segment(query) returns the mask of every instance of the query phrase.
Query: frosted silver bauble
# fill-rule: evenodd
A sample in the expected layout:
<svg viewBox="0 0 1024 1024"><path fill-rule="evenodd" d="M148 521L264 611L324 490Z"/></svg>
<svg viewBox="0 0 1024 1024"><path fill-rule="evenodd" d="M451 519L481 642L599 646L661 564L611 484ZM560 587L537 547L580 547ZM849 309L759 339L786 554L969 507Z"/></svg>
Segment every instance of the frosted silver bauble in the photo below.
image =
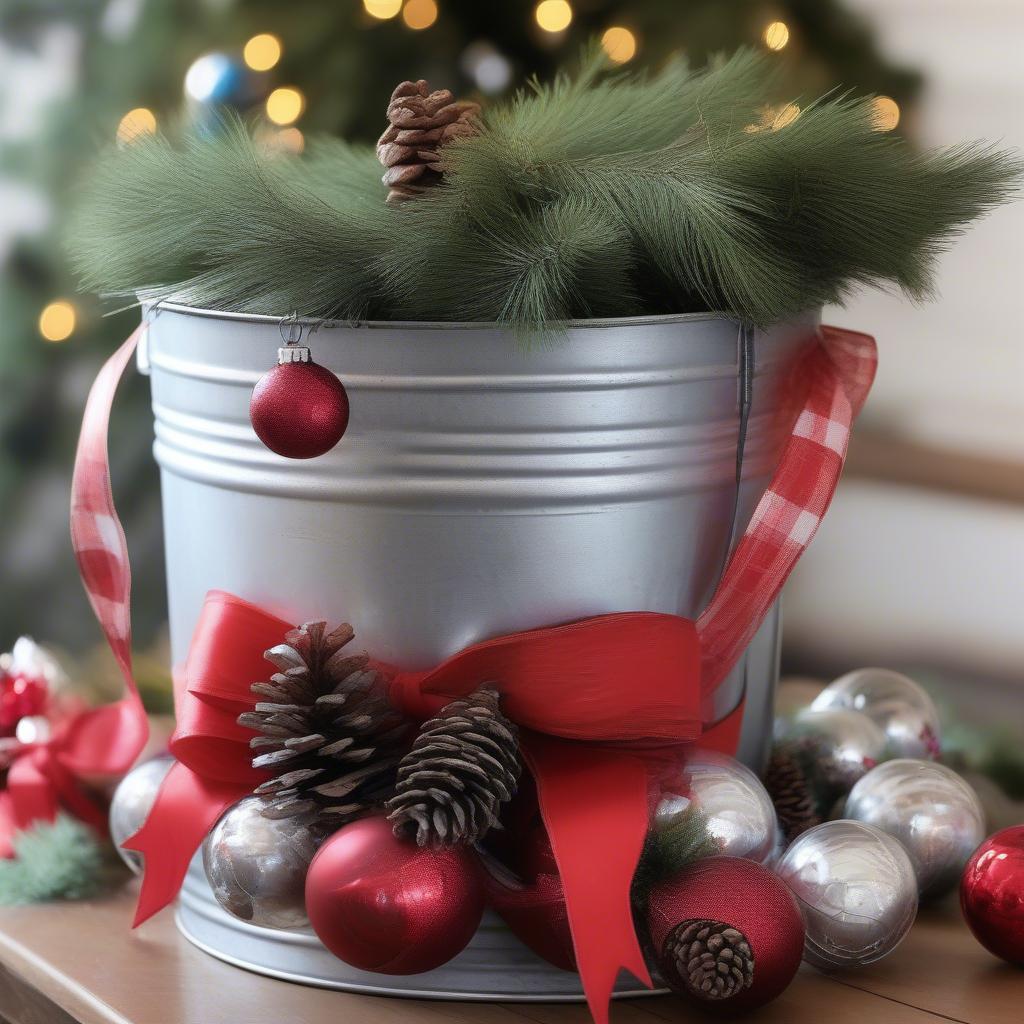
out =
<svg viewBox="0 0 1024 1024"><path fill-rule="evenodd" d="M691 807L701 813L703 827L721 855L744 858L762 863L770 861L775 853L777 837L777 820L773 804L762 783L752 771L735 759L716 752L697 748L688 748L678 764L660 782L660 799L656 806L653 828L657 830L669 826Z"/></svg>
<svg viewBox="0 0 1024 1024"><path fill-rule="evenodd" d="M271 819L262 815L263 801L257 797L246 797L223 814L205 840L202 849L204 870L216 900L227 912L242 920L260 926L283 929L297 928L308 924L304 898L305 881L309 865L321 841L321 833L293 818Z"/></svg>
<svg viewBox="0 0 1024 1024"><path fill-rule="evenodd" d="M861 967L873 963L890 953L908 932L916 916L918 900L914 869L906 852L897 841L880 830L860 822L843 820L823 823L802 834L789 847L775 869L794 893L803 911L806 928L804 961L824 970Z"/></svg>
<svg viewBox="0 0 1024 1024"><path fill-rule="evenodd" d="M844 812L846 817L874 825L900 841L907 851L914 866L921 895L926 898L942 895L956 886L969 857L986 836L984 810L975 792L958 774L943 765L921 760L897 759L878 766L855 785L848 797Z"/></svg>
<svg viewBox="0 0 1024 1024"><path fill-rule="evenodd" d="M122 859L135 874L141 873L143 864L142 855L135 851L122 849L121 844L139 831L147 818L166 775L175 762L175 758L164 755L135 766L119 783L112 797L109 813L109 829L114 845Z"/></svg>
<svg viewBox="0 0 1024 1024"><path fill-rule="evenodd" d="M886 736L875 722L860 712L843 708L824 710L805 709L783 727L778 738L783 741L805 742L813 746L813 763L815 772L831 791L845 792L886 756Z"/></svg>
<svg viewBox="0 0 1024 1024"><path fill-rule="evenodd" d="M909 677L895 671L878 668L863 668L844 675L825 688L814 700L810 707L815 711L837 708L846 708L861 712L873 720L885 733L890 754L896 757L937 759L940 754L940 728L938 712L929 694Z"/></svg>

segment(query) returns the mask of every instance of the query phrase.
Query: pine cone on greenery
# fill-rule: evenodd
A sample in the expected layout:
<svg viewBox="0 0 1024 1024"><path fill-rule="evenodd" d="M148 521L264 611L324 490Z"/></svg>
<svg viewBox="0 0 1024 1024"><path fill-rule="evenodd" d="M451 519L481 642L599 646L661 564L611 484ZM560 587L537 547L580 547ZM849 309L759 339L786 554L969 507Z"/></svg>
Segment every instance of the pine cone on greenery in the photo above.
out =
<svg viewBox="0 0 1024 1024"><path fill-rule="evenodd" d="M421 193L441 180L443 168L439 150L453 139L475 134L478 129L479 104L456 100L448 89L430 92L426 80L403 82L394 90L387 111L389 126L377 143L377 157L386 170L382 180L389 188L387 203L396 203Z"/></svg>
<svg viewBox="0 0 1024 1024"><path fill-rule="evenodd" d="M399 766L395 792L387 804L388 814L397 834L413 833L419 846L438 846L477 842L497 823L501 805L513 797L521 771L516 728L501 712L499 693L485 685L466 698L452 701L436 716L422 725L411 749Z"/></svg>
<svg viewBox="0 0 1024 1024"><path fill-rule="evenodd" d="M795 749L785 746L777 746L773 751L764 776L764 785L772 800L787 842L791 842L808 829L818 824L823 820L818 811L817 804L806 769Z"/></svg>
<svg viewBox="0 0 1024 1024"><path fill-rule="evenodd" d="M698 998L714 1001L730 998L753 984L754 958L750 945L743 933L728 924L709 920L688 920L682 922L666 937L664 945L664 960L675 972L681 984Z"/></svg>
<svg viewBox="0 0 1024 1024"><path fill-rule="evenodd" d="M265 657L279 670L269 681L256 683L250 688L261 699L252 711L239 715L238 724L262 734L252 739L253 766L275 774L254 791L267 802L262 814L271 818L299 816L336 828L384 800L391 793L401 755L407 748L412 725L388 703L379 674L367 667L367 654L348 655L344 650L355 634L351 626L345 622L328 634L325 622L311 622L289 632L284 643L266 652Z"/></svg>

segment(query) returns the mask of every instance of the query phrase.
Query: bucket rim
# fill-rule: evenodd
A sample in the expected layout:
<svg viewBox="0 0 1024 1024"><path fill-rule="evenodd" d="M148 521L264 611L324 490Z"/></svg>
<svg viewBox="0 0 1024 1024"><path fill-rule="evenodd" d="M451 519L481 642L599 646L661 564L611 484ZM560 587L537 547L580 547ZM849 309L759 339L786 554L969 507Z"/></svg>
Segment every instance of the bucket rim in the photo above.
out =
<svg viewBox="0 0 1024 1024"><path fill-rule="evenodd" d="M300 316L292 320L299 325L321 329L352 329L421 331L483 330L514 331L510 325L494 321L450 321L331 319ZM554 331L590 329L600 329L680 323L719 321L738 324L736 318L720 312L702 311L687 313L663 314L624 317L573 319L553 323L550 329ZM166 312L198 317L256 324L278 326L286 317L194 306L170 301L155 301L142 303L144 314ZM813 320L814 312L807 312L784 322L797 323Z"/></svg>

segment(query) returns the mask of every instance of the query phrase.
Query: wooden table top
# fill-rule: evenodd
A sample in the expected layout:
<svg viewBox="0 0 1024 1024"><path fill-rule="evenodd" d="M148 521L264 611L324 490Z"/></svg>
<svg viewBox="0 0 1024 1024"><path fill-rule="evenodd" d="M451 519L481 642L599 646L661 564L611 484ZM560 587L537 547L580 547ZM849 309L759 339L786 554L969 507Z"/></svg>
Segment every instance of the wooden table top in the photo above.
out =
<svg viewBox="0 0 1024 1024"><path fill-rule="evenodd" d="M0 1018L14 1024L353 1024L589 1024L584 1006L557 1004L482 1004L394 999L315 989L258 976L223 963L193 947L176 930L171 913L166 911L135 933L128 930L136 883L113 895L92 902L0 909ZM825 976L805 966L789 989L774 1003L743 1019L765 1024L919 1024L941 1021L969 1024L1019 1024L1024 1017L1024 972L995 960L971 938L952 901L923 912L910 935L895 953L877 966L839 976ZM614 1004L611 1024L653 1024L708 1019L671 997L651 997Z"/></svg>

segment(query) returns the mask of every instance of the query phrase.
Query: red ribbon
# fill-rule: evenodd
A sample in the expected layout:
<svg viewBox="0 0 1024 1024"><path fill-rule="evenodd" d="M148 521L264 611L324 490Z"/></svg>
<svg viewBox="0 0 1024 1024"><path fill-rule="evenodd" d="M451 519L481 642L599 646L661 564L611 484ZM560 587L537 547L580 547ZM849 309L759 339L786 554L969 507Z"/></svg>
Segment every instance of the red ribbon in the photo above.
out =
<svg viewBox="0 0 1024 1024"><path fill-rule="evenodd" d="M696 623L678 616L633 611L497 638L472 646L425 673L391 669L394 702L421 719L488 680L503 693L503 710L520 725L523 753L537 779L542 812L562 879L579 971L595 1022L605 1024L616 976L622 967L651 984L630 919L629 890L648 825L648 775L668 745L694 741L732 753L737 747L742 708L706 729L701 709L750 641L827 509L841 470L849 428L866 395L875 368L874 342L865 336L826 327L795 369L791 433L774 476L732 557L712 600ZM175 898L193 853L223 809L253 789L265 776L251 768L250 732L237 725L237 716L254 705L250 684L268 673L261 653L283 640L289 624L232 595L211 591L202 609L176 699L178 727L170 747L180 763L168 774L148 821L124 847L144 853L146 869L135 924L140 923ZM122 703L141 711L127 659L127 554L110 493L106 451L106 420L116 381L136 340L132 337L106 365L89 398L76 472L73 536L92 603L124 670L130 696ZM137 717L121 725L139 747Z"/></svg>

